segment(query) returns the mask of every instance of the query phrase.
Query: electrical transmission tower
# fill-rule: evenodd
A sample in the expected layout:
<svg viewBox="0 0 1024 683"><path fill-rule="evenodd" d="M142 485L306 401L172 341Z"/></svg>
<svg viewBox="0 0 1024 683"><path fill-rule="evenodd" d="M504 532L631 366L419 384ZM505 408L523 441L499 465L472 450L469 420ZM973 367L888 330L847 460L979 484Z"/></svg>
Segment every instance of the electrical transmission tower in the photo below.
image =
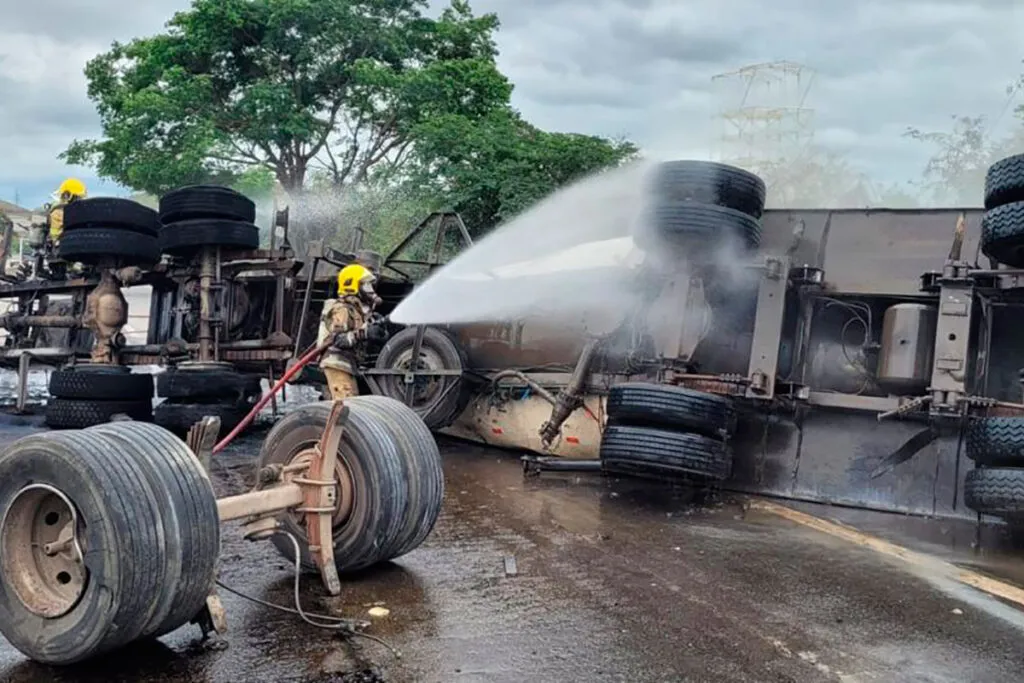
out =
<svg viewBox="0 0 1024 683"><path fill-rule="evenodd" d="M813 140L813 109L804 106L815 76L813 71L799 64L786 61L777 61L746 66L734 71L713 76L712 82L720 91L719 95L722 107L718 115L718 122L721 127L719 157L721 161L757 172L789 163L800 157L810 146Z"/></svg>

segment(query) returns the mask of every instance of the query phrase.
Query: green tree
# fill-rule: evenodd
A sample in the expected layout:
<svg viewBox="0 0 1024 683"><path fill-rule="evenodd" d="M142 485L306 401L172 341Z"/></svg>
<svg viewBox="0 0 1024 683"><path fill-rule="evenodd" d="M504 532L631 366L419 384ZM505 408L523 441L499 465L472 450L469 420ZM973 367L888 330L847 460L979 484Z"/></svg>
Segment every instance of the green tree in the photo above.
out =
<svg viewBox="0 0 1024 683"><path fill-rule="evenodd" d="M207 181L230 182L248 172L268 171L289 192L301 191L310 172L320 170L337 186L362 181L372 173L399 173L420 127L432 127L436 118L457 115L471 121L506 105L512 88L493 62L496 52L492 37L499 23L494 15L474 16L466 0L456 0L435 19L424 16L427 0L194 0L190 9L174 15L163 34L119 44L87 63L88 94L99 110L104 138L74 142L61 156L70 163L93 165L101 176L156 195L178 185Z"/></svg>
<svg viewBox="0 0 1024 683"><path fill-rule="evenodd" d="M990 137L985 117L954 116L951 130L925 132L915 128L909 128L904 136L929 144L937 149L925 165L923 188L931 201L940 205L959 206L979 206L983 198L986 169L1000 156L1004 146Z"/></svg>
<svg viewBox="0 0 1024 683"><path fill-rule="evenodd" d="M592 173L619 165L635 157L639 149L631 142L579 134L545 132L523 120L517 112L506 106L477 121L456 113L437 117L420 128L414 152L418 169L411 182L422 188L432 209L446 208L460 212L472 234L480 234L513 217L561 187Z"/></svg>

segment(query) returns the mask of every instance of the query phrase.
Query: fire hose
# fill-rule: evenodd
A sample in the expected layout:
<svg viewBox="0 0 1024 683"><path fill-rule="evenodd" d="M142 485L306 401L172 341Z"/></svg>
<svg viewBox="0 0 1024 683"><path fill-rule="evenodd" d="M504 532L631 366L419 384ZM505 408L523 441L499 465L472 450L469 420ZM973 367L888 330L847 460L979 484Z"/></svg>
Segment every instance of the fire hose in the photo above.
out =
<svg viewBox="0 0 1024 683"><path fill-rule="evenodd" d="M217 454L225 448L247 427L278 392L299 372L307 365L317 359L330 348L333 339L329 339L323 343L314 347L298 359L254 406L241 422L213 448L212 453Z"/></svg>

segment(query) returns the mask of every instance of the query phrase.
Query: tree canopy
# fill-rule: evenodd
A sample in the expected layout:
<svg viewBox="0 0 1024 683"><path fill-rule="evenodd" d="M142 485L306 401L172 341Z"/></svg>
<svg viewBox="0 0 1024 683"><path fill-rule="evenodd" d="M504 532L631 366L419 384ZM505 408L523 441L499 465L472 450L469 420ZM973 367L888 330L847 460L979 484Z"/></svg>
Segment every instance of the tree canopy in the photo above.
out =
<svg viewBox="0 0 1024 683"><path fill-rule="evenodd" d="M476 120L456 115L439 117L420 129L416 152L414 182L425 189L440 205L459 212L474 230L486 230L514 216L559 188L597 171L624 163L638 155L638 147L627 141L612 141L596 136L542 131L525 121L513 110L504 107Z"/></svg>
<svg viewBox="0 0 1024 683"><path fill-rule="evenodd" d="M68 162L94 165L101 175L137 189L158 193L189 182L231 179L252 168L268 169L288 191L302 188L311 170L326 172L335 183L360 182L377 170L399 167L410 151L417 128L445 115L482 116L507 105L512 86L496 67L492 34L499 24L495 15L474 16L467 2L456 0L436 19L425 17L426 0L194 0L192 7L173 16L164 34L119 44L87 63L89 96L97 105L105 138L74 142L63 156Z"/></svg>
<svg viewBox="0 0 1024 683"><path fill-rule="evenodd" d="M214 182L250 191L265 190L278 183L291 195L334 193L340 213L372 204L374 223L387 222L380 204L395 196L403 220L412 210L453 209L463 212L472 231L479 233L512 216L564 184L636 155L633 144L592 136L541 131L524 120L510 105L512 85L497 67L494 35L500 23L494 14L475 15L467 0L455 0L435 18L426 15L427 0L193 0L191 8L174 15L163 34L115 44L87 64L88 93L100 113L103 135L97 140L77 140L61 155L67 162L94 166L99 175L153 196L186 184ZM309 238L329 237L336 218L313 210L304 229Z"/></svg>

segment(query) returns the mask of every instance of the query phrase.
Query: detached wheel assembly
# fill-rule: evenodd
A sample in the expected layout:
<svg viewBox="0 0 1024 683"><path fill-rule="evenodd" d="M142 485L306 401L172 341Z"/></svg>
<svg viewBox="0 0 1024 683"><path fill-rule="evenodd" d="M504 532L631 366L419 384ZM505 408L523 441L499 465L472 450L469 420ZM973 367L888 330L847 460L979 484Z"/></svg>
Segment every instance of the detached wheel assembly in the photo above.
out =
<svg viewBox="0 0 1024 683"><path fill-rule="evenodd" d="M209 452L196 453L161 427L128 422L103 425L80 431L27 435L0 451L0 633L17 649L38 663L69 665L110 652L139 640L159 637L193 621L206 633L226 626L213 589L220 542L219 523L238 520L245 539L272 540L286 557L294 558L296 545L307 568L318 569L329 594L340 595L339 572L356 571L414 550L429 535L440 513L444 485L439 451L429 431L411 408L385 397L357 397L344 402L308 405L279 422L262 446L257 490L217 500L202 464ZM205 422L191 434L195 444L209 444Z"/></svg>
<svg viewBox="0 0 1024 683"><path fill-rule="evenodd" d="M406 328L389 339L380 352L375 365L378 370L423 371L445 371L453 374L432 376L428 374L416 376L413 380L413 408L430 429L440 429L451 424L465 406L467 397L461 373L466 364L462 353L455 341L441 330L427 327L424 332L417 360L413 358L417 328ZM405 374L374 375L383 395L399 401L405 401L408 385Z"/></svg>
<svg viewBox="0 0 1024 683"><path fill-rule="evenodd" d="M350 410L339 449L335 475L340 483L339 506L333 518L334 554L338 572L350 573L396 558L418 547L431 531L440 513L444 487L440 455L431 432L410 408L390 398L359 396L344 401ZM319 403L303 407L280 420L266 437L258 460L261 468L299 463L310 457L327 424L332 403ZM309 571L316 571L316 566L307 551L308 540L299 515L287 514L279 518L284 530L300 540L302 566ZM294 546L286 536L277 535L271 540L284 557L294 561Z"/></svg>
<svg viewBox="0 0 1024 683"><path fill-rule="evenodd" d="M158 636L185 624L199 612L212 585L219 543L215 501L210 484L193 456L181 442L161 440L141 426L126 427L111 425L106 430L35 435L23 438L0 453L0 632L14 647L39 663L69 665L119 648L139 639Z"/></svg>

